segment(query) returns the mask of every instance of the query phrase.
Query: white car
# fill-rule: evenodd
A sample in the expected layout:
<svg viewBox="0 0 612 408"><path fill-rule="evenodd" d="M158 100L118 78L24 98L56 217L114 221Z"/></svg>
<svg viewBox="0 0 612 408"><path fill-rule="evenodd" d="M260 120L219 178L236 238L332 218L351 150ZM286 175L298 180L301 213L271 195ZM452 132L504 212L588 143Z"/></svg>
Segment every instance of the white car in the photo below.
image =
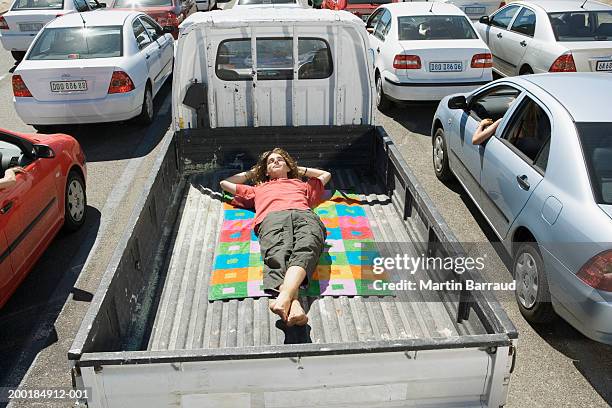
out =
<svg viewBox="0 0 612 408"><path fill-rule="evenodd" d="M448 95L459 92L469 92L492 80L492 61L489 49L476 33L471 22L461 10L453 5L436 2L413 2L411 3L394 3L381 6L371 15L366 24L370 40L370 47L373 53L377 95L377 106L381 109L386 109L392 101L439 100Z"/></svg>
<svg viewBox="0 0 612 408"><path fill-rule="evenodd" d="M282 8L290 8L294 7L301 8L305 8L309 7L308 2L301 0L232 0L225 8L225 10L230 9L237 9L265 7Z"/></svg>
<svg viewBox="0 0 612 408"><path fill-rule="evenodd" d="M169 28L163 29L152 19L143 13L130 11L102 11L93 13L76 13L61 17L45 26L31 46L24 59L15 70L12 78L15 108L17 113L25 123L39 126L63 124L124 121L138 116L142 124L153 121L153 98L172 72L174 42Z"/></svg>
<svg viewBox="0 0 612 408"><path fill-rule="evenodd" d="M84 12L99 8L105 7L106 3L100 3L96 0L92 0L91 4L86 0L15 0L8 11L0 16L0 40L4 48L12 53L13 58L17 61L22 61L26 51L37 34L45 24L63 15L76 12Z"/></svg>
<svg viewBox="0 0 612 408"><path fill-rule="evenodd" d="M549 72L573 72L612 71L612 6L592 1L583 2L571 0L547 0L545 1L522 1L514 2L501 9L489 17L484 17L475 25L482 38L486 41L493 54L494 70L504 76Z"/></svg>

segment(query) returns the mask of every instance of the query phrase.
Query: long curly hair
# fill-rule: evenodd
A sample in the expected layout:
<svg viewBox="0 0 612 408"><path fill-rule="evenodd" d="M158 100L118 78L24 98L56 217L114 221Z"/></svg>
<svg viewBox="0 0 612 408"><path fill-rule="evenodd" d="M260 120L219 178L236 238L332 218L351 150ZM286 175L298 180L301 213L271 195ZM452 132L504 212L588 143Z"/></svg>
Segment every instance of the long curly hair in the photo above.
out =
<svg viewBox="0 0 612 408"><path fill-rule="evenodd" d="M283 157L289 169L287 177L290 178L299 178L298 166L295 160L283 149L277 147L261 154L255 166L250 171L250 178L253 183L257 184L269 181L269 178L267 174L267 165L268 159L271 154L275 153Z"/></svg>

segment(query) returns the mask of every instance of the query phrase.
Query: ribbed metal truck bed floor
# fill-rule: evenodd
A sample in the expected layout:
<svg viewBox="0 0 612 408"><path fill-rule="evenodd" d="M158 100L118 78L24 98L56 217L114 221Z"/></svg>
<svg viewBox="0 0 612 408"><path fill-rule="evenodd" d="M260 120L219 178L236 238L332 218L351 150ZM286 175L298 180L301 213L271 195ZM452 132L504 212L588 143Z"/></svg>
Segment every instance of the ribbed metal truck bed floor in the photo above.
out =
<svg viewBox="0 0 612 408"><path fill-rule="evenodd" d="M441 301L434 301L428 293L427 302L419 291L398 291L394 297L350 297L344 296L303 299L308 305L309 324L304 328L285 329L278 317L268 311L268 298L216 301L208 302L208 284L223 215L223 208L218 191L219 175L196 174L187 179L185 195L175 230L162 293L149 341L148 350L164 350L261 346L300 342L327 343L441 337L457 335L452 319ZM329 188L352 190L360 195L377 243L395 243L394 253L417 254L391 201L380 186L358 178L354 171L337 171Z"/></svg>

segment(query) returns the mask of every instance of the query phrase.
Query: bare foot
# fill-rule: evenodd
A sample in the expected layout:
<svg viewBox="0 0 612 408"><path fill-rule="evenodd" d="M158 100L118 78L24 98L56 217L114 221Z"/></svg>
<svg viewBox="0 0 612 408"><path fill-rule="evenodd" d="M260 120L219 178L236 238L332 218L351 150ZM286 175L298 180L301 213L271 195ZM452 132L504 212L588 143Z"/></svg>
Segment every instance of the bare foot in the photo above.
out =
<svg viewBox="0 0 612 408"><path fill-rule="evenodd" d="M290 308L291 306L291 297L285 292L280 292L277 298L270 301L269 306L270 310L274 313L280 316L283 321L287 322Z"/></svg>
<svg viewBox="0 0 612 408"><path fill-rule="evenodd" d="M293 299L291 303L290 311L289 313L287 325L290 326L305 326L308 322L308 318L298 299Z"/></svg>

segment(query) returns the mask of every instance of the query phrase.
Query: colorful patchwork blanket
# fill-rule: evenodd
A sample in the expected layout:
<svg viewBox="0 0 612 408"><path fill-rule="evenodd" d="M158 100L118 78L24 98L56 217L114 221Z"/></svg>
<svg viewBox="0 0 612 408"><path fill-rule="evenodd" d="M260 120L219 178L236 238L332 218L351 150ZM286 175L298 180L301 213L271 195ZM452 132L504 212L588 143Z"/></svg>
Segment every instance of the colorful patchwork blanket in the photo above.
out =
<svg viewBox="0 0 612 408"><path fill-rule="evenodd" d="M372 284L376 280L388 281L386 274L375 274L372 267L374 258L379 256L365 210L357 195L335 192L332 196L314 209L327 228L327 239L317 267L310 279L307 287L300 289L300 294L315 297L319 296L390 295L389 291L375 290ZM224 217L209 286L209 300L268 296L263 290L263 263L257 238L253 231L255 212L248 210L234 207L224 202Z"/></svg>

